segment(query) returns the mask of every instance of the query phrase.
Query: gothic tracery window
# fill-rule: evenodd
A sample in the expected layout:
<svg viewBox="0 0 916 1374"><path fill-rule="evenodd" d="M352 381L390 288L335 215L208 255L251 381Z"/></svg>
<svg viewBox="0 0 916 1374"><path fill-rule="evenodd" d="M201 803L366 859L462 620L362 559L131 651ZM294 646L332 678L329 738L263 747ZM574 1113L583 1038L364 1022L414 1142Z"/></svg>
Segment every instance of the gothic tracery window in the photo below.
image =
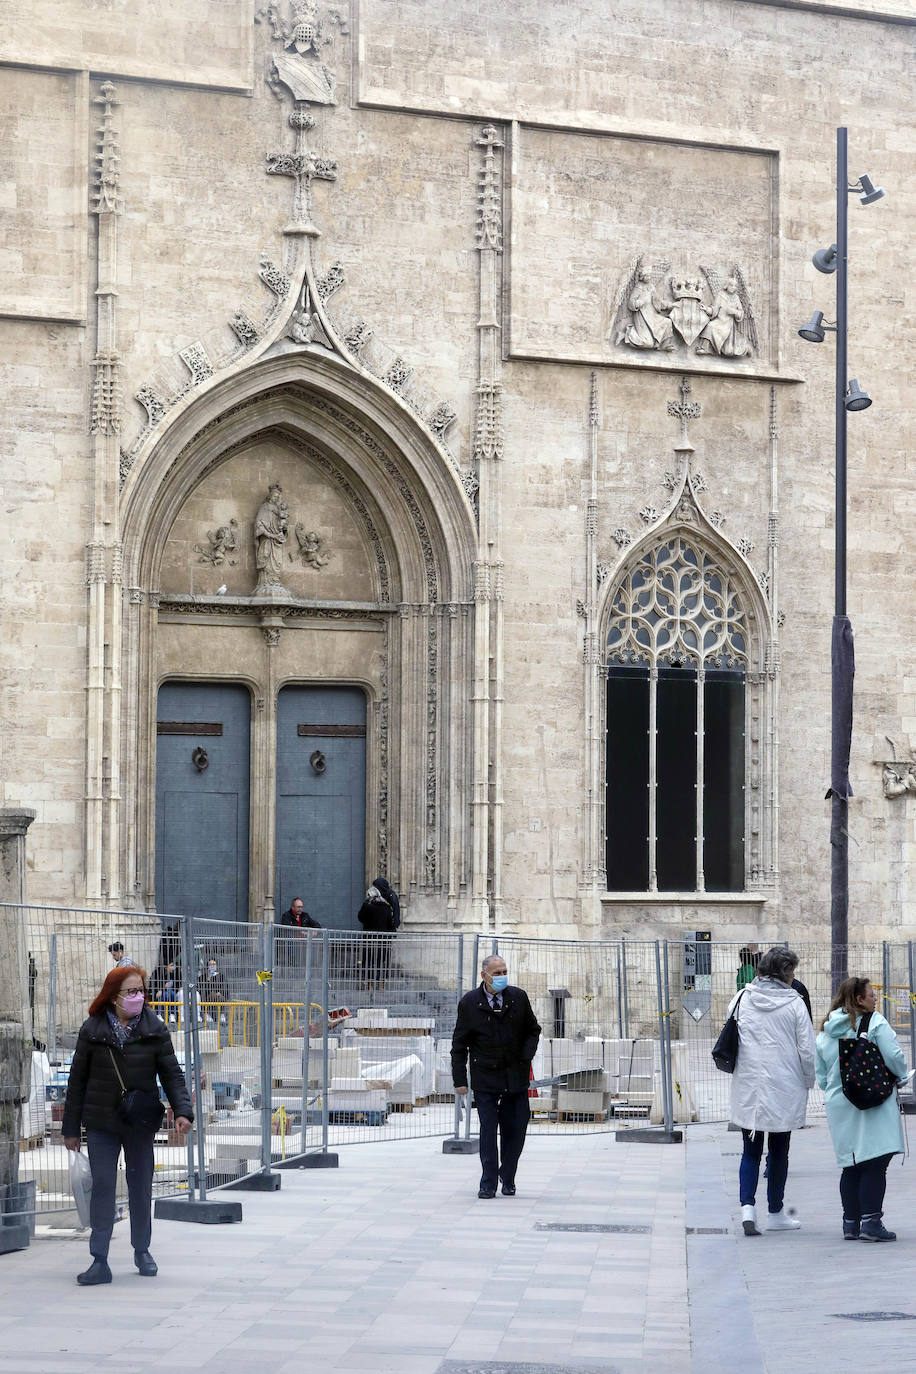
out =
<svg viewBox="0 0 916 1374"><path fill-rule="evenodd" d="M607 641L607 869L609 890L731 891L744 889L745 684L749 637L746 611L727 566L682 531L638 555L611 596Z"/></svg>

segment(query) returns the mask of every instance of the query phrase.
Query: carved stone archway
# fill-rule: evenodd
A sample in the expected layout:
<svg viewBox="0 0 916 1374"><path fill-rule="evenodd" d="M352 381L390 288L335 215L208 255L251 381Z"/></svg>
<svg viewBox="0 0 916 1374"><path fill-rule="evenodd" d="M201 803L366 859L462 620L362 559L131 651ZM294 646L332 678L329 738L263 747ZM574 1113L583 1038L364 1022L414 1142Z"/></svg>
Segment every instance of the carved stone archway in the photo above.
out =
<svg viewBox="0 0 916 1374"><path fill-rule="evenodd" d="M270 358L194 399L129 475L122 496L124 574L127 590L120 656L124 692L120 716L123 807L106 840L120 846L123 892L131 905L153 907L155 704L158 685L167 677L234 680L248 684L253 696L252 776L266 779L252 805L250 915L273 918L273 771L276 693L286 681L356 682L369 699L367 868L385 871L414 902L416 916L436 921L458 913L472 882L467 763L474 661L473 564L478 543L474 515L456 471L401 400L318 351ZM255 596L254 586L184 591L163 565L163 552L187 502L233 464L259 470L252 454L314 474L346 509L365 559L359 595L298 594ZM250 491L250 509L265 497L261 488Z"/></svg>

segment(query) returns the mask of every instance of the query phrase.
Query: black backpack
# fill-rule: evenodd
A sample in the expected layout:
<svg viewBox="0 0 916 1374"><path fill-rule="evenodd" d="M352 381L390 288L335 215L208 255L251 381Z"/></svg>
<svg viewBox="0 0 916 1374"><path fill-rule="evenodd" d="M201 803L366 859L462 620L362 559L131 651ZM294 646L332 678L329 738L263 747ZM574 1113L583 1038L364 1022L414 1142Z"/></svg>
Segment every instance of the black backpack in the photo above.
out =
<svg viewBox="0 0 916 1374"><path fill-rule="evenodd" d="M886 1064L878 1046L866 1037L872 1013L867 1013L862 1016L855 1038L843 1037L838 1040L840 1074L843 1094L858 1109L865 1110L879 1105L891 1096L897 1081L896 1077Z"/></svg>

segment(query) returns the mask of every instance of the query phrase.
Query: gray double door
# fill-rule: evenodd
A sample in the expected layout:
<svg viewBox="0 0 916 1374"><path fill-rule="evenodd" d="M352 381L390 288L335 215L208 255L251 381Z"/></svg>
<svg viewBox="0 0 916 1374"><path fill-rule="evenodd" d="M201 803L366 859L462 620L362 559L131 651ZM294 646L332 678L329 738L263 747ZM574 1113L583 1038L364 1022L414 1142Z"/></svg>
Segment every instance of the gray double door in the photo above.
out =
<svg viewBox="0 0 916 1374"><path fill-rule="evenodd" d="M250 843L251 811L267 805L270 789L275 789L276 810L274 895L277 919L297 895L323 927L354 928L365 884L366 764L366 699L362 689L351 687L286 686L276 701L276 756L269 777L251 777L252 727L250 692L239 684L171 682L160 687L157 716L156 903L158 910L242 921L256 915L259 902L258 859Z"/></svg>

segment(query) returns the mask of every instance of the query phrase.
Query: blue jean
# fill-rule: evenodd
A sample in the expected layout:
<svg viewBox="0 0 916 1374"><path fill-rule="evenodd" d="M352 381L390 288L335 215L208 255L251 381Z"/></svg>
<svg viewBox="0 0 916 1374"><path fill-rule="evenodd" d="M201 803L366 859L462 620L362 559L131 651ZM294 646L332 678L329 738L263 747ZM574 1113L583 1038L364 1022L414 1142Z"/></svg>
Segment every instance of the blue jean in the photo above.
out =
<svg viewBox="0 0 916 1374"><path fill-rule="evenodd" d="M788 1158L791 1133L787 1132L767 1132L769 1164L767 1182L768 1211L772 1214L782 1211L788 1169ZM742 1133L744 1145L739 1171L740 1202L742 1206L755 1204L760 1164L762 1157L765 1133L761 1131L754 1132L744 1129Z"/></svg>
<svg viewBox="0 0 916 1374"><path fill-rule="evenodd" d="M90 1204L90 1252L93 1258L106 1260L114 1224L118 1158L123 1147L124 1152L129 1205L131 1242L135 1251L142 1252L150 1248L152 1185L154 1165L153 1134L147 1131L130 1131L125 1129L117 1133L87 1129L87 1145L92 1175L92 1188Z"/></svg>

